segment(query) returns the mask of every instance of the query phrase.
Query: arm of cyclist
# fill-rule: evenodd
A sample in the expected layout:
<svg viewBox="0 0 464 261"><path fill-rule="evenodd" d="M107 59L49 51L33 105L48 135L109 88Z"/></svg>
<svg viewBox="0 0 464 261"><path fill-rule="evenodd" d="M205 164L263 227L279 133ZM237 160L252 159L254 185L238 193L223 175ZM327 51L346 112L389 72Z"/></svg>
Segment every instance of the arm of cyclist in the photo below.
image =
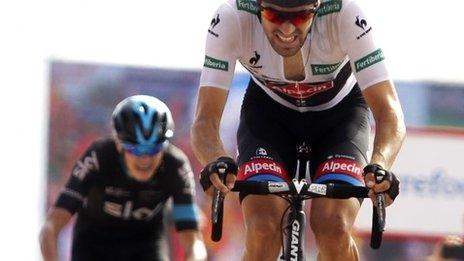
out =
<svg viewBox="0 0 464 261"><path fill-rule="evenodd" d="M363 94L373 114L375 121L375 137L372 156L370 164L375 164L385 170L390 169L398 153L406 134L406 129L403 117L403 114L399 100L392 81L383 81L363 90ZM370 188L369 195L373 202L376 201L375 193L386 192L386 206L391 205L399 189L399 181L390 171L392 182L385 180L379 183L375 183L374 173L368 172L365 176L366 187Z"/></svg>
<svg viewBox="0 0 464 261"><path fill-rule="evenodd" d="M206 248L202 239L201 233L197 230L186 230L178 232L179 238L180 243L184 249L185 253L185 260L190 261L198 261L207 259L207 253Z"/></svg>
<svg viewBox="0 0 464 261"><path fill-rule="evenodd" d="M53 260L57 260L57 239L60 232L69 221L74 214L80 209L90 189L94 183L94 179L99 169L98 157L94 149L94 145L93 145L87 149L87 150L75 164L66 185L59 195L54 206L49 211L47 217L40 234L40 244L43 257L45 261ZM83 162L86 162L86 167L82 168Z"/></svg>
<svg viewBox="0 0 464 261"><path fill-rule="evenodd" d="M216 170L213 168L208 168L220 162L225 159L229 159L229 164L234 163L233 159L228 156L221 141L219 131L220 123L228 95L228 91L224 89L213 87L200 87L198 96L196 112L191 131L191 140L193 149L196 156L205 167L205 170ZM226 173L225 185L221 180L217 172L213 173L203 172L203 175L208 175L209 180L215 188L219 189L223 193L228 193L233 186L236 178L234 173ZM203 189L207 191L208 194L212 194L212 188L207 186L206 182L202 182Z"/></svg>
<svg viewBox="0 0 464 261"><path fill-rule="evenodd" d="M42 256L45 261L58 261L58 256L57 243L59 234L63 228L69 221L73 215L67 210L62 208L52 208L49 212L47 216L46 220L41 230L39 238Z"/></svg>

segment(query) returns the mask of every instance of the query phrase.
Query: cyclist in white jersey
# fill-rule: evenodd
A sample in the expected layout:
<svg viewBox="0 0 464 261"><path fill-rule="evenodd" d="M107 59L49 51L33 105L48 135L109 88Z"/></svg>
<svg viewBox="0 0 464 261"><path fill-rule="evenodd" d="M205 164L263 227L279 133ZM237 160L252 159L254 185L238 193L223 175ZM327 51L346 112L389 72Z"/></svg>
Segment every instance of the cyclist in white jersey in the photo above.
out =
<svg viewBox="0 0 464 261"><path fill-rule="evenodd" d="M205 190L211 192L211 184L225 193L233 187L238 169L238 179L265 180L287 180L291 178L293 158L292 152L297 142L304 141L313 146L312 177L316 182L336 181L355 185L368 185L371 198L375 202L375 193L387 192L387 205L391 204L399 191L399 180L389 171L405 137L405 128L402 110L393 84L388 75L382 50L376 45L373 37L375 29L354 0L257 0L228 0L219 7L212 20L207 34L205 61L201 76L196 115L192 129L192 143L196 156L205 167L200 180ZM358 260L358 253L350 232L360 206L359 200L314 199L312 204L310 222L316 238L319 252L319 260ZM284 200L271 196L241 195L243 213L246 224L246 236L244 260L276 260L280 247L280 218L287 205ZM237 161L227 155L219 135L219 126L237 60L251 73L251 79L243 102L238 134L239 156ZM367 107L372 111L376 124L374 145L371 158L367 158L367 147L369 131L367 120ZM225 184L218 177L216 168L222 164L228 167ZM388 173L380 183L374 183L374 174Z"/></svg>

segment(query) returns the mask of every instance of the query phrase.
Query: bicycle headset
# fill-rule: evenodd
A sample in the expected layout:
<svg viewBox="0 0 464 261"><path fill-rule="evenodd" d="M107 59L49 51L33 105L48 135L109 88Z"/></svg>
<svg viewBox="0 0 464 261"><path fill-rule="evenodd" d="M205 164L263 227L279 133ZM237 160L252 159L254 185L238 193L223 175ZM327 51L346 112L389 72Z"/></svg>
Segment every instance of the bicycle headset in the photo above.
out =
<svg viewBox="0 0 464 261"><path fill-rule="evenodd" d="M174 131L174 122L170 111L166 104L154 97L146 95L135 95L122 100L115 108L112 115L113 127L117 137L124 145L133 146L142 154L148 147L150 151L160 151L167 147L169 140L173 137Z"/></svg>

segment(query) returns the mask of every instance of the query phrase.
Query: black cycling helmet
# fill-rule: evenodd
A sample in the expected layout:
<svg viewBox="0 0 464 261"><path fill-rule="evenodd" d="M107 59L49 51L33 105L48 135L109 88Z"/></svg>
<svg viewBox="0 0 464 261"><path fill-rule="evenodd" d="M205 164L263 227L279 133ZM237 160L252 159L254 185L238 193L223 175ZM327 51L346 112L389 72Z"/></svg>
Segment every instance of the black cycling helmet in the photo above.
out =
<svg viewBox="0 0 464 261"><path fill-rule="evenodd" d="M260 4L264 2L267 3L281 7L290 8L306 5L310 5L312 4L316 6L318 6L320 2L320 0L257 0L258 5L262 5Z"/></svg>
<svg viewBox="0 0 464 261"><path fill-rule="evenodd" d="M174 135L174 124L170 110L162 101L154 97L145 95L136 95L134 96L130 96L119 103L114 110L112 115L113 127L119 140L123 143L137 145L147 146L160 145L167 146L169 139Z"/></svg>

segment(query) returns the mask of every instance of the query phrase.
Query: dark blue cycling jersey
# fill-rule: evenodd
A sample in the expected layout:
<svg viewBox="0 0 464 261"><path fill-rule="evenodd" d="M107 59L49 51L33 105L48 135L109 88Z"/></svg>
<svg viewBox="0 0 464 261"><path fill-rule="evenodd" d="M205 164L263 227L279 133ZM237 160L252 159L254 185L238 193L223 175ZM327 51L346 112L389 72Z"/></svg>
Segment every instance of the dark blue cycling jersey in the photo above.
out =
<svg viewBox="0 0 464 261"><path fill-rule="evenodd" d="M137 256L144 260L160 260L160 242L165 233L163 222L168 199L173 198L173 218L177 230L198 229L198 210L194 202L194 183L193 174L188 160L184 153L173 145L169 145L165 152L161 163L154 176L147 182L136 181L127 175L124 161L113 140L108 138L94 142L75 165L67 184L59 196L55 206L66 209L73 214L77 212L77 218L74 229L73 246L73 260L84 260L89 258L103 260L131 260Z"/></svg>

